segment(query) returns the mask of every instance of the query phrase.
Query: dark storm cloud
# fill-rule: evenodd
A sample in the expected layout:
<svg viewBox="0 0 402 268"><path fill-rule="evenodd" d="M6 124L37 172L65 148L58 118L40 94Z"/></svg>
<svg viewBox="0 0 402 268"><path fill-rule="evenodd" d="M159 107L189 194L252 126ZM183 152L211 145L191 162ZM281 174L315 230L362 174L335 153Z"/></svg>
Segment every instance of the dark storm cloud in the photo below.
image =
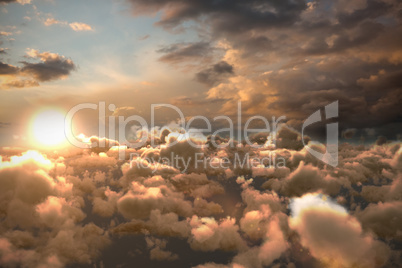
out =
<svg viewBox="0 0 402 268"><path fill-rule="evenodd" d="M279 100L271 105L271 108L282 110L285 114L291 114L298 106L300 119L305 119L309 114L331 102L339 100L340 108L340 123L347 127L353 127L376 126L393 122L400 122L402 114L398 107L402 100L402 93L399 65L380 63L369 63L359 60L340 57L329 59L318 64L314 62L304 63L301 67L267 75L272 87L278 90Z"/></svg>
<svg viewBox="0 0 402 268"><path fill-rule="evenodd" d="M266 53L275 49L275 47L271 39L263 35L255 36L252 33L251 36L245 35L236 36L234 39L233 44L234 48L241 49L244 51L243 57L248 58L246 57L257 55L257 56L262 54L260 53Z"/></svg>
<svg viewBox="0 0 402 268"><path fill-rule="evenodd" d="M179 97L178 97L171 99L170 103L177 106L181 107L190 106L194 107L195 106L200 106L213 103L221 103L227 101L227 99L223 99L205 100L197 100L189 97L183 96Z"/></svg>
<svg viewBox="0 0 402 268"><path fill-rule="evenodd" d="M356 132L356 129L352 128L353 129L347 129L342 132L342 137L346 139L351 139L355 136Z"/></svg>
<svg viewBox="0 0 402 268"><path fill-rule="evenodd" d="M139 14L155 13L161 10L164 11L161 19L157 24L167 28L173 28L185 21L207 16L209 21L213 23L216 29L226 32L233 32L244 31L253 28L258 28L262 29L274 26L283 26L293 24L298 18L300 14L306 7L305 2L300 0L293 1L289 0L279 1L268 1L256 0L252 1L230 0L215 1L213 0L198 0L188 1L172 0L158 1L136 0L128 0L133 6L134 13Z"/></svg>
<svg viewBox="0 0 402 268"><path fill-rule="evenodd" d="M355 26L358 22L369 19L374 19L388 13L392 9L392 5L384 1L368 0L366 7L362 9L358 9L351 13L340 12L336 15L341 25L346 26Z"/></svg>
<svg viewBox="0 0 402 268"><path fill-rule="evenodd" d="M21 63L25 66L21 68L21 71L32 75L36 79L41 82L59 79L63 78L69 75L72 71L76 69L76 67L72 60L66 58L62 56L55 54L47 52L43 53L33 52L35 57L40 58L42 62L38 63L30 63L25 61Z"/></svg>
<svg viewBox="0 0 402 268"><path fill-rule="evenodd" d="M17 67L1 62L0 63L0 75L4 75L15 74L20 70Z"/></svg>
<svg viewBox="0 0 402 268"><path fill-rule="evenodd" d="M197 81L211 86L217 82L234 74L233 67L233 66L229 64L225 61L221 61L213 65L209 68L203 70L197 73L196 76Z"/></svg>
<svg viewBox="0 0 402 268"><path fill-rule="evenodd" d="M367 79L363 78L357 81L357 84L365 88L369 92L376 93L374 92L379 92L383 90L389 91L395 89L402 88L402 70L396 70L392 68L388 68L391 70L380 69L378 74L372 75Z"/></svg>
<svg viewBox="0 0 402 268"><path fill-rule="evenodd" d="M62 79L70 75L72 71L76 70L76 67L73 61L62 56L54 53L45 52L41 53L35 50L29 50L26 57L31 58L38 59L41 61L34 63L25 61L21 62L24 66L20 67L13 66L2 62L0 62L0 76L8 76L12 79L1 83L1 88L18 88L38 86L40 82L52 81L53 80Z"/></svg>
<svg viewBox="0 0 402 268"><path fill-rule="evenodd" d="M167 46L157 50L157 52L165 54L159 58L162 61L170 63L177 63L190 60L199 59L210 55L212 48L208 42L198 42L194 43L178 43Z"/></svg>
<svg viewBox="0 0 402 268"><path fill-rule="evenodd" d="M351 36L347 31L335 29L332 33L333 38L330 45L326 38L332 38L328 33L324 34L325 36L319 35L315 36L305 49L302 50L303 54L307 55L336 53L344 50L366 44L377 37L383 31L384 27L382 24L374 22L367 21L357 26L353 35Z"/></svg>
<svg viewBox="0 0 402 268"><path fill-rule="evenodd" d="M379 136L377 140L376 141L376 145L380 145L380 146L385 144L387 141L386 137L382 136Z"/></svg>
<svg viewBox="0 0 402 268"><path fill-rule="evenodd" d="M23 62L24 66L21 70L28 73L32 74L37 80L42 82L47 81L59 79L70 74L75 68L74 64L72 62L68 62L63 60L59 60L55 61L42 63L33 63Z"/></svg>
<svg viewBox="0 0 402 268"><path fill-rule="evenodd" d="M378 127L402 122L399 106L402 100L401 91L402 49L401 2L396 0L338 1L323 0L319 1L227 1L197 0L191 1L169 0L154 1L136 0L127 0L132 4L134 13L138 15L161 14L161 18L157 25L170 29L180 26L185 22L192 21L204 27L199 32L200 41L195 43L174 44L158 51L165 54L160 59L165 62L179 64L197 59L196 63L202 66L195 75L197 80L211 88L207 95L209 100L216 98L230 99L234 103L241 100L252 113L267 114L267 106L270 113L285 115L291 120L295 119L299 124L312 112L335 100L339 100L341 105L340 118L343 129L352 128ZM208 64L225 60L236 72L236 79L232 79L230 72L217 72ZM222 49L226 54L209 54L211 48ZM197 60L207 56L212 55L209 62ZM249 81L248 90L244 89L245 81ZM230 104L225 104L225 109L230 109ZM272 97L276 97L275 102L269 101ZM205 46L205 39L210 43Z"/></svg>

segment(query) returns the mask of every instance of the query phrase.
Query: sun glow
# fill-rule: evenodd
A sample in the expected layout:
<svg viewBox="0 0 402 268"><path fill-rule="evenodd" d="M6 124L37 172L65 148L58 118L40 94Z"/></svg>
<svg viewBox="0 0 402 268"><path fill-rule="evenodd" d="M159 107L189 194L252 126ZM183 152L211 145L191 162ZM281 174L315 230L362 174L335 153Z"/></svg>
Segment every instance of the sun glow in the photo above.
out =
<svg viewBox="0 0 402 268"><path fill-rule="evenodd" d="M31 126L31 132L33 136L35 143L40 143L40 145L51 146L57 146L61 145L66 141L64 128L65 128L64 122L65 118L64 114L59 111L55 109L49 109L39 112L33 119Z"/></svg>

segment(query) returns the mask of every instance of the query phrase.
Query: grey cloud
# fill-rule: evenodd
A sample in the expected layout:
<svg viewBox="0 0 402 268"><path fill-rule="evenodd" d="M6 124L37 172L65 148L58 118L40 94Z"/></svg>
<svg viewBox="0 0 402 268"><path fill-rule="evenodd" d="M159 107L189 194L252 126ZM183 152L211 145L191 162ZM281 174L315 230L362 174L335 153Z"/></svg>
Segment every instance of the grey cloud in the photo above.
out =
<svg viewBox="0 0 402 268"><path fill-rule="evenodd" d="M379 136L377 140L376 141L376 145L384 145L387 141L386 137L382 136Z"/></svg>
<svg viewBox="0 0 402 268"><path fill-rule="evenodd" d="M357 26L352 37L346 28L340 27L335 28L331 27L324 32L313 37L313 39L304 50L302 54L309 55L326 54L338 52L355 47L368 44L371 41L378 37L385 27L380 23L373 22L369 21L365 21ZM327 42L328 38L332 38L331 43Z"/></svg>
<svg viewBox="0 0 402 268"><path fill-rule="evenodd" d="M62 78L68 76L71 72L75 70L76 68L75 64L70 60L60 56L56 58L46 59L42 63L37 63L21 62L25 66L21 68L21 71L27 73L31 75L36 79L41 82L54 80Z"/></svg>
<svg viewBox="0 0 402 268"><path fill-rule="evenodd" d="M196 76L197 81L204 83L211 86L217 82L223 80L223 79L233 75L234 73L233 69L234 69L232 65L229 64L225 61L221 61L208 68L203 70L197 73Z"/></svg>
<svg viewBox="0 0 402 268"><path fill-rule="evenodd" d="M158 1L134 0L128 0L132 3L135 14L154 13L163 10L164 12L161 19L157 24L168 28L173 28L185 21L191 19L196 19L202 16L209 16L208 20L212 21L217 29L230 32L237 31L243 31L252 28L265 28L277 25L292 25L297 19L301 12L306 8L306 4L302 0L292 1L265 1L257 0L244 2L239 0L233 1L228 0L218 1L208 0L204 1L200 0L196 0L188 2L174 0Z"/></svg>
<svg viewBox="0 0 402 268"><path fill-rule="evenodd" d="M366 2L368 3L364 9L358 9L351 13L339 12L337 17L340 23L345 26L354 25L361 21L368 19L374 19L379 17L387 13L392 7L393 6L385 1L370 0Z"/></svg>
<svg viewBox="0 0 402 268"><path fill-rule="evenodd" d="M222 40L231 49L236 50L236 59L242 63L230 62L237 73L254 80L269 70L267 92L275 92L268 97L276 96L277 100L275 104L270 104L271 111L278 111L291 119L300 120L318 107L335 100L341 100L341 120L344 128L365 128L401 122L401 114L398 104L402 100L400 75L401 67L402 28L399 23L402 6L396 1L386 1L372 0L358 2L354 1L233 1L189 1L169 0L161 1L127 0L133 5L135 14L162 13L161 20L156 24L168 28L173 28L191 20L200 23L209 29L208 33L202 32L199 36L211 43L208 47L204 42L174 44L158 51L164 54L159 60L171 63L178 63L201 60L210 54L208 50ZM217 74L213 67L203 67L204 69L195 74L196 79L210 87L218 87L220 82L230 89L230 83L226 82L230 72ZM249 106L261 107L260 113L265 113L264 93L259 89L248 92ZM233 102L238 101L240 97L235 92L229 94ZM300 111L296 114L294 107L298 107Z"/></svg>
<svg viewBox="0 0 402 268"><path fill-rule="evenodd" d="M212 48L208 42L197 42L193 43L178 43L168 46L162 48L156 51L165 54L158 59L162 61L170 63L178 63L182 62L196 59L196 60L210 55Z"/></svg>
<svg viewBox="0 0 402 268"><path fill-rule="evenodd" d="M298 106L300 118L304 118L316 110L335 100L339 100L340 108L340 122L345 128L356 127L371 127L399 121L401 116L397 103L401 101L400 86L400 80L397 74L399 66L387 63L369 63L352 58L340 57L325 60L318 64L314 62L306 62L298 68L286 71L272 73L267 76L271 87L277 90L279 99L269 107L281 110L286 114L290 114ZM378 87L375 91L372 87Z"/></svg>
<svg viewBox="0 0 402 268"><path fill-rule="evenodd" d="M208 100L200 99L196 99L189 97L185 96L181 96L179 97L178 97L171 99L170 103L177 106L182 107L189 107L204 106L210 104L219 104L223 103L229 99L218 99Z"/></svg>
<svg viewBox="0 0 402 268"><path fill-rule="evenodd" d="M0 63L0 75L5 75L14 74L18 73L19 69L17 67L1 62Z"/></svg>
<svg viewBox="0 0 402 268"><path fill-rule="evenodd" d="M357 129L353 128L349 129L347 129L342 132L342 137L344 137L346 139L352 139L355 135L357 131Z"/></svg>
<svg viewBox="0 0 402 268"><path fill-rule="evenodd" d="M41 53L36 50L29 50L27 58L33 58L41 60L35 63L25 61L21 62L24 65L21 67L15 66L0 62L0 75L6 75L11 76L12 80L1 83L1 88L18 88L39 86L39 82L53 81L52 80L62 79L70 75L72 71L76 70L76 66L73 61L55 53L45 52Z"/></svg>

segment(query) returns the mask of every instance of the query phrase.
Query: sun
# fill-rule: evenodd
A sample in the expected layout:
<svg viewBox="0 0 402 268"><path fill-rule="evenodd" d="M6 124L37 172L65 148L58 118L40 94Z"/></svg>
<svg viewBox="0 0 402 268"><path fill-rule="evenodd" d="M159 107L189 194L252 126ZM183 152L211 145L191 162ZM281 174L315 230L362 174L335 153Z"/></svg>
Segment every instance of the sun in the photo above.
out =
<svg viewBox="0 0 402 268"><path fill-rule="evenodd" d="M65 132L65 124L64 126L65 119L65 115L61 112L55 109L48 109L40 112L34 117L32 121L31 128L32 134L35 142L45 146L57 146L62 144L66 141Z"/></svg>

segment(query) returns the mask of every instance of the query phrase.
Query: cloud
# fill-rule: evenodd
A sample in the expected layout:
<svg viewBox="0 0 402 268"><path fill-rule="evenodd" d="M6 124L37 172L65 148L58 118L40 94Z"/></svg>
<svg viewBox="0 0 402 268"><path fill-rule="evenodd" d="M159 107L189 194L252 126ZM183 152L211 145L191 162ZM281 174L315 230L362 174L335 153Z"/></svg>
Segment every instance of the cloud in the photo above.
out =
<svg viewBox="0 0 402 268"><path fill-rule="evenodd" d="M383 265L387 260L390 250L384 243L376 240L369 234L364 233L360 224L357 219L349 215L343 208L322 196L307 195L293 200L292 213L289 224L300 236L300 241L303 246L309 249L312 256L318 259L325 264L337 265L341 267L348 267L354 265L365 267L377 267Z"/></svg>
<svg viewBox="0 0 402 268"><path fill-rule="evenodd" d="M303 120L324 105L339 99L341 107L339 120L342 129L354 128L358 129L377 127L381 128L393 123L400 125L400 113L397 106L401 99L401 85L400 72L402 60L402 37L402 27L398 24L401 7L397 1L351 1L349 5L344 1L327 2L291 1L272 2L268 1L247 2L239 1L192 1L187 3L171 0L152 2L141 0L126 0L131 4L134 15L148 15L161 14L157 25L169 30L187 27L189 23L202 24L203 28L189 27L188 31L196 29L200 41L176 43L161 49L160 52L165 53L159 60L177 65L185 65L184 73L195 70L190 62L196 62L198 67L194 72L197 80L209 88L206 99L229 99L220 112L227 112L233 109L238 101L242 99L246 111L255 114L286 115L293 127L300 127ZM217 74L210 65L218 61L227 62L236 71L237 77L233 78L231 72ZM209 53L199 46L207 41L215 53ZM296 113L293 107L300 107ZM386 16L390 21L383 21Z"/></svg>
<svg viewBox="0 0 402 268"><path fill-rule="evenodd" d="M148 232L153 235L158 235L168 237L180 237L185 238L190 235L191 228L187 220L179 220L178 215L172 212L167 213L163 214L158 210L153 210L150 214L149 220L145 221L139 220L134 219L129 222L122 223L112 229L112 233L120 235L133 234L143 234L144 232Z"/></svg>
<svg viewBox="0 0 402 268"><path fill-rule="evenodd" d="M50 26L56 24L65 24L66 22L61 21L57 20L54 18L47 18L44 22L45 26Z"/></svg>
<svg viewBox="0 0 402 268"><path fill-rule="evenodd" d="M168 251L165 250L167 242L167 240L163 240L155 238L150 238L146 237L146 241L148 248L151 248L150 253L150 259L152 260L165 261L170 261L175 260L179 258L177 254L173 254L172 252Z"/></svg>
<svg viewBox="0 0 402 268"><path fill-rule="evenodd" d="M21 62L23 66L19 67L0 62L0 76L6 78L2 81L1 88L18 88L38 86L40 82L46 82L65 78L69 76L71 72L76 70L76 66L72 60L58 54L49 52L39 52L38 50L28 49L26 57L41 60L37 63L34 63L26 61Z"/></svg>
<svg viewBox="0 0 402 268"><path fill-rule="evenodd" d="M340 205L331 201L326 195L311 193L313 194L308 194L304 195L300 198L293 198L289 206L291 210L291 214L294 219L297 219L301 217L305 210L312 209L316 209L329 210L335 213L347 214L346 209Z"/></svg>
<svg viewBox="0 0 402 268"><path fill-rule="evenodd" d="M211 100L207 100L199 99L201 100L190 98L192 97L181 96L180 97L176 97L171 99L170 103L179 107L194 106L202 106L211 103L221 103L226 101L228 99L219 99L219 98Z"/></svg>
<svg viewBox="0 0 402 268"><path fill-rule="evenodd" d="M29 79L16 79L16 78L21 72L21 68L1 62L0 63L0 76L6 77L9 78L4 81L1 85L3 88L15 88L32 87L40 85L37 81Z"/></svg>
<svg viewBox="0 0 402 268"><path fill-rule="evenodd" d="M31 0L0 0L0 3L6 4L14 2L16 2L22 5L29 4L31 3Z"/></svg>
<svg viewBox="0 0 402 268"><path fill-rule="evenodd" d="M167 63L176 64L183 62L195 61L199 61L209 56L212 51L211 45L207 42L197 42L193 43L178 43L158 49L157 52L165 54L159 58L159 60Z"/></svg>
<svg viewBox="0 0 402 268"><path fill-rule="evenodd" d="M228 148L190 148L187 134L179 134L177 129L165 127L150 132L161 140L153 147L146 145L140 148L127 150L138 154L134 159L119 160L111 139L94 137L80 137L89 144L103 142L108 145L102 151L95 148L77 149L72 147L44 154L19 148L0 148L0 266L53 267L85 266L108 261L107 256L116 254L116 248L123 255L117 262L140 263L144 259L158 266L165 264L202 267L238 267L295 266L312 267L336 265L340 267L362 267L399 266L400 216L402 198L401 193L401 144L390 141L380 146L374 144L367 146L344 144L339 146L339 167L328 167L299 147L300 134L290 128L278 133L274 139L282 139L282 148L264 146L258 149L238 144ZM256 157L264 157L269 152L286 157L286 167L280 168L258 166L260 177L245 168L230 166L219 172L213 173L211 168L187 170L182 173L172 165L166 163L155 168L151 162L171 153L187 159L199 152L206 159L213 157L220 160L233 157L233 153L248 153ZM128 252L120 248L125 242L138 245L142 255L127 257ZM199 137L193 141L203 145L208 144L208 139ZM245 173L250 177L235 177L235 173ZM325 146L315 145L314 150L324 150ZM166 147L175 141L179 142L170 148ZM136 166L140 161L144 166Z"/></svg>
<svg viewBox="0 0 402 268"><path fill-rule="evenodd" d="M147 39L151 37L150 36L149 34L142 36L137 39L141 41L142 41Z"/></svg>
<svg viewBox="0 0 402 268"><path fill-rule="evenodd" d="M249 211L250 212L245 213L244 217L240 220L240 226L242 231L246 233L248 237L252 239L257 240L262 238L265 231L265 226L268 219L271 214L271 212L268 206L261 206L261 209Z"/></svg>
<svg viewBox="0 0 402 268"><path fill-rule="evenodd" d="M235 224L235 220L228 218L218 222L213 218L199 218L194 215L191 219L190 224L192 228L191 233L191 247L196 250L211 251L218 249L227 250L233 250L240 249L245 247L245 243L238 232L239 227Z"/></svg>
<svg viewBox="0 0 402 268"><path fill-rule="evenodd" d="M87 24L78 22L72 22L74 23L69 23L69 26L75 31L91 31L93 30L91 26Z"/></svg>
<svg viewBox="0 0 402 268"><path fill-rule="evenodd" d="M0 31L0 36L10 36L14 34L11 32L4 31Z"/></svg>
<svg viewBox="0 0 402 268"><path fill-rule="evenodd" d="M377 204L369 204L364 210L357 213L356 215L362 224L364 228L372 231L381 238L388 239L395 239L400 240L402 239L400 223L398 219L402 216L402 201L393 201L391 202L386 202L384 203L380 202Z"/></svg>
<svg viewBox="0 0 402 268"><path fill-rule="evenodd" d="M118 211L125 217L130 219L132 218L141 219L148 218L152 210L157 209L164 212L173 212L183 216L188 216L191 214L192 208L191 204L187 201L185 201L182 194L174 192L164 185L157 187L147 187L135 182L133 182L129 192L120 198L117 203Z"/></svg>
<svg viewBox="0 0 402 268"><path fill-rule="evenodd" d="M254 247L248 250L237 255L233 260L233 267L264 267L272 264L275 260L279 259L284 252L288 249L288 244L285 239L281 228L279 219L274 217L270 222L266 224L266 233L263 241L260 247Z"/></svg>
<svg viewBox="0 0 402 268"><path fill-rule="evenodd" d="M108 188L102 194L106 197L106 201L101 197L94 197L93 202L93 213L95 213L105 218L112 217L117 209L117 202L119 198L120 198L122 194L113 191Z"/></svg>
<svg viewBox="0 0 402 268"><path fill-rule="evenodd" d="M268 28L274 26L289 25L296 21L301 13L307 6L301 1L294 2L288 1L284 1L276 3L255 3L253 2L244 4L240 1L222 1L218 3L213 1L196 1L185 4L169 0L152 3L142 0L130 0L129 2L133 4L133 9L136 14L146 14L155 13L159 11L163 11L161 19L157 24L167 28L173 28L186 21L192 19L197 19L203 16L207 16L216 29L227 32L231 32L235 31L242 32L249 28Z"/></svg>
<svg viewBox="0 0 402 268"><path fill-rule="evenodd" d="M201 71L196 74L196 78L198 82L204 83L208 85L212 85L219 81L220 81L226 77L234 75L233 66L229 64L225 61L221 61L213 65L209 68Z"/></svg>
<svg viewBox="0 0 402 268"><path fill-rule="evenodd" d="M350 128L352 129L347 129L342 132L342 137L344 137L346 139L352 139L355 135L357 130L354 128Z"/></svg>
<svg viewBox="0 0 402 268"><path fill-rule="evenodd" d="M63 56L61 56L55 53L45 52L41 53L37 50L32 49L27 51L27 55L32 58L37 58L43 61L39 63L21 62L24 66L21 68L21 72L31 75L40 82L49 81L58 79L62 79L68 76L73 71L77 68L71 59L67 59Z"/></svg>
<svg viewBox="0 0 402 268"><path fill-rule="evenodd" d="M43 21L43 22L45 26L60 25L67 26L67 25L73 30L78 32L79 31L93 31L93 28L89 25L85 23L79 22L74 22L70 23L66 21L64 21L58 20L52 17L50 17Z"/></svg>
<svg viewBox="0 0 402 268"><path fill-rule="evenodd" d="M7 75L14 74L18 73L19 69L17 67L1 62L0 63L0 75Z"/></svg>
<svg viewBox="0 0 402 268"><path fill-rule="evenodd" d="M1 232L0 245L1 256L0 264L7 267L14 266L37 267L63 267L72 262L87 263L99 254L99 250L105 247L109 242L108 235L100 228L92 223L82 225L77 223L82 221L86 216L82 209L81 197L73 195L72 186L64 177L52 177L57 170L58 163L35 151L27 151L18 156L11 156L8 161L0 158L1 210L2 220L0 224L5 231ZM21 227L23 231L15 230ZM35 232L31 231L36 228Z"/></svg>
<svg viewBox="0 0 402 268"><path fill-rule="evenodd" d="M79 207L77 208L69 205L64 198L52 196L49 196L45 201L41 203L36 206L36 211L39 215L39 219L45 226L55 228L62 225L65 221L72 220L76 222L82 221L85 217L85 214L81 211Z"/></svg>
<svg viewBox="0 0 402 268"><path fill-rule="evenodd" d="M8 82L2 84L2 86L5 88L20 88L31 87L35 87L39 86L39 83L37 81L33 80L13 80Z"/></svg>
<svg viewBox="0 0 402 268"><path fill-rule="evenodd" d="M314 192L320 189L327 194L336 195L341 187L341 183L331 176L322 174L319 169L310 165L305 165L302 160L296 170L291 173L285 178L281 180L273 180L265 184L265 186L270 186L278 192L282 193L289 197L300 196L304 195L305 193Z"/></svg>
<svg viewBox="0 0 402 268"><path fill-rule="evenodd" d="M113 115L117 117L120 116L128 117L134 115L138 114L138 110L134 107L127 106L123 107L119 107L117 108L113 111Z"/></svg>
<svg viewBox="0 0 402 268"><path fill-rule="evenodd" d="M193 173L189 174L179 174L171 178L172 184L180 191L185 192L194 197L209 198L215 195L220 194L224 194L224 188L218 183L207 178L206 174L200 174Z"/></svg>

